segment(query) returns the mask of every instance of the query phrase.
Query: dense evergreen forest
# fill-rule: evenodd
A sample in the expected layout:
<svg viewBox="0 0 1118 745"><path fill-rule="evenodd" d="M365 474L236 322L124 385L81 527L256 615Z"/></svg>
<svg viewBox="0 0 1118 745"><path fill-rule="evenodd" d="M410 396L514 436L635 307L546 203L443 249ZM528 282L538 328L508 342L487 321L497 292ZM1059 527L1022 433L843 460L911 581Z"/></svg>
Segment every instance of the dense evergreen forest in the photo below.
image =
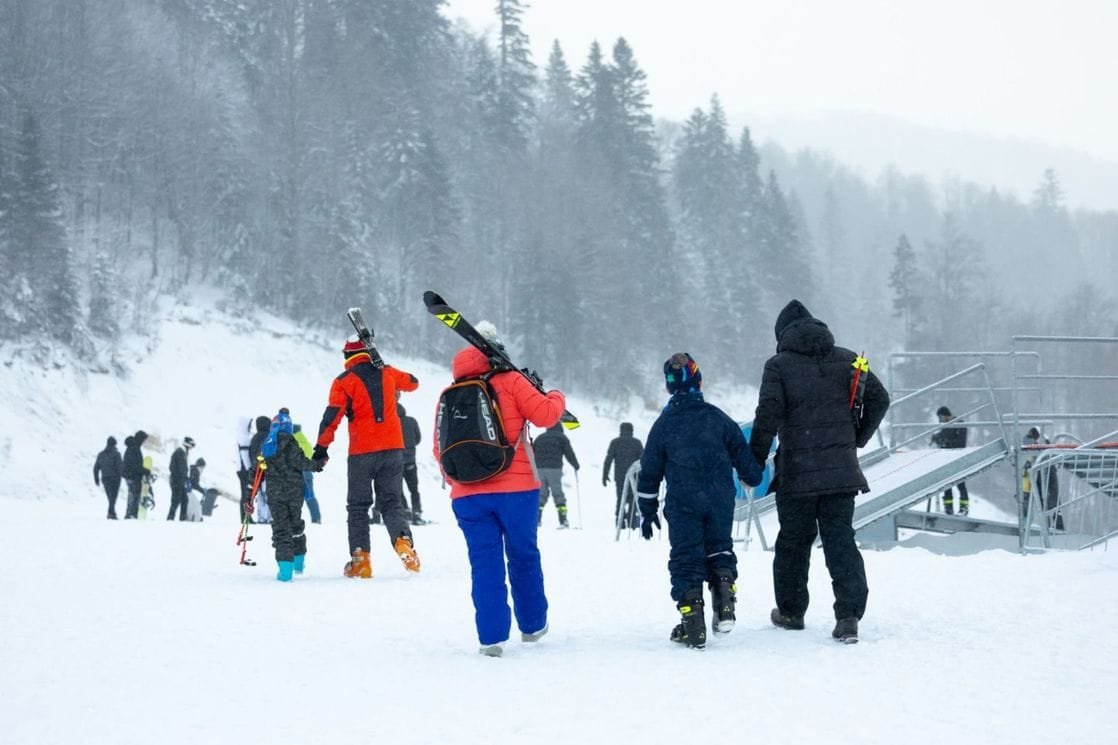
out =
<svg viewBox="0 0 1118 745"><path fill-rule="evenodd" d="M122 334L141 331L157 297L189 302L197 293L219 291L224 307L243 316L261 308L341 337L346 307L364 305L387 352L440 358L456 341L422 312L421 292L433 287L473 317L494 320L521 358L555 382L619 399L656 381L660 360L679 347L694 353L712 378L754 385L772 348L775 311L794 296L830 323L842 344L867 350L1005 348L1009 332L1116 334L1113 277L1118 276L1118 213L1068 210L1055 172L1045 172L1027 201L961 180L938 182L892 170L868 178L814 151L790 153L727 121L720 102L735 91L696 91L696 110L685 122L656 121L637 50L621 38L570 51L555 43L547 60L533 60L521 22L527 2L494 0L494 31L486 37L452 23L439 0L0 0L0 341L15 350L69 345L84 355L104 353ZM780 64L752 74L780 75Z"/></svg>

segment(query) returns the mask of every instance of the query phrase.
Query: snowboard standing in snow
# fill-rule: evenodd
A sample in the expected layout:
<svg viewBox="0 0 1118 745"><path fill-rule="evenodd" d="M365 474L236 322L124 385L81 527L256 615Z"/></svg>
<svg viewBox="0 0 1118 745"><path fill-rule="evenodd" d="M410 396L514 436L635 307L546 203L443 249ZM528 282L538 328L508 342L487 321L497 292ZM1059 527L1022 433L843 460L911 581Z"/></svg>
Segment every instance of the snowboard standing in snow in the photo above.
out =
<svg viewBox="0 0 1118 745"><path fill-rule="evenodd" d="M141 481L138 519L143 520L147 519L148 513L154 510L155 504L153 486L155 478L152 472L153 460L151 456L144 456L143 463L144 474Z"/></svg>

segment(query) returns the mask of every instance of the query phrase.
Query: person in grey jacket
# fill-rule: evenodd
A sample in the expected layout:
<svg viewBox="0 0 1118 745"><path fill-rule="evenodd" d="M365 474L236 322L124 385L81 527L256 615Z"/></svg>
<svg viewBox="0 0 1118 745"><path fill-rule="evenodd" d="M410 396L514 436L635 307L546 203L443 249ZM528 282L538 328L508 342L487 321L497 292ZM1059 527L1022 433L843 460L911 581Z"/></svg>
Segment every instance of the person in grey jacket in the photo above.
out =
<svg viewBox="0 0 1118 745"><path fill-rule="evenodd" d="M577 474L579 464L569 440L564 433L561 423L557 423L534 440L533 447L537 469L541 483L540 494L540 519L541 523L543 509L547 502L549 495L553 497L558 515L560 528L568 528L567 503L562 485L562 471L564 458L571 464Z"/></svg>
<svg viewBox="0 0 1118 745"><path fill-rule="evenodd" d="M111 435L107 440L106 448L97 455L93 470L95 485L103 486L108 500L108 508L107 519L118 519L115 510L115 505L119 492L122 475L123 465L122 456L116 447L117 441Z"/></svg>

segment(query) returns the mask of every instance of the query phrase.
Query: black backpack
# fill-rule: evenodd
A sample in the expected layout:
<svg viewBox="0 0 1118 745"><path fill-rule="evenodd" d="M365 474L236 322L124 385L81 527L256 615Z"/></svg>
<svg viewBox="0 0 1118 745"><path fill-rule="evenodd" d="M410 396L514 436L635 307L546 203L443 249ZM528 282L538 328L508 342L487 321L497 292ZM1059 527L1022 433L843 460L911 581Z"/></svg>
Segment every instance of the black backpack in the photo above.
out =
<svg viewBox="0 0 1118 745"><path fill-rule="evenodd" d="M443 390L439 398L436 423L441 465L446 476L459 483L474 483L489 479L507 470L512 463L519 441L510 445L505 434L496 396L489 382L490 373L479 377L462 378Z"/></svg>

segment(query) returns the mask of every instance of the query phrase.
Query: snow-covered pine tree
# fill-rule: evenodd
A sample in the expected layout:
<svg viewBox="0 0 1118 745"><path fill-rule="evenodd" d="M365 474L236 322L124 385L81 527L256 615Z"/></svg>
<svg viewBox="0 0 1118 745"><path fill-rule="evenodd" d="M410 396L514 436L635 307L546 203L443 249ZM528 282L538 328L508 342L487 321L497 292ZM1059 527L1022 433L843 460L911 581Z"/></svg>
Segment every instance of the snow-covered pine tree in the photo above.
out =
<svg viewBox="0 0 1118 745"><path fill-rule="evenodd" d="M916 253L906 234L901 233L893 251L894 264L890 277L890 286L893 290L893 316L901 320L902 328L902 349L911 349L913 344L921 317L921 310L923 303L922 286Z"/></svg>
<svg viewBox="0 0 1118 745"><path fill-rule="evenodd" d="M29 109L22 112L19 132L13 156L9 228L10 255L17 292L16 298L23 316L18 327L21 334L47 334L65 343L77 341L74 330L80 305L68 241L62 218L61 200L57 183L45 160L38 120Z"/></svg>
<svg viewBox="0 0 1118 745"><path fill-rule="evenodd" d="M704 364L728 379L739 367L758 361L759 354L743 361L740 344L725 344L726 340L741 336L742 320L757 317L752 261L749 251L745 204L745 186L734 145L729 135L725 115L718 97L712 96L709 114L697 108L685 124L674 159L673 180L679 215L677 220L681 266L685 267L684 278L690 281L687 292L706 301L696 310L698 343L711 351Z"/></svg>

